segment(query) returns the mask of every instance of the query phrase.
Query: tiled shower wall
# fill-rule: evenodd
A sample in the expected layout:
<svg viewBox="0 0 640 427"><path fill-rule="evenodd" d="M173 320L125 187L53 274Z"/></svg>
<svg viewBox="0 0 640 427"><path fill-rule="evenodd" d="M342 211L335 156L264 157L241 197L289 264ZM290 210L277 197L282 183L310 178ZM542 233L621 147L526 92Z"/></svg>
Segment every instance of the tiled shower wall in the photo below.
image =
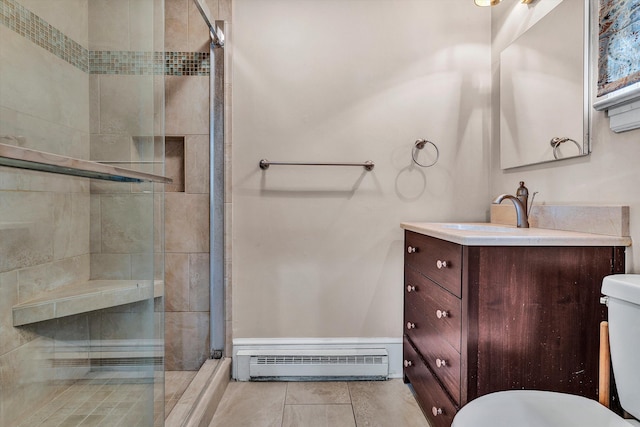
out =
<svg viewBox="0 0 640 427"><path fill-rule="evenodd" d="M184 191L166 192L165 216L166 249L165 300L165 320L166 370L198 370L209 354L209 74L205 75L166 76L165 92L166 112L166 136L184 138ZM209 31L192 0L165 0L165 51L209 53ZM231 0L206 0L214 19L231 21Z"/></svg>
<svg viewBox="0 0 640 427"><path fill-rule="evenodd" d="M54 364L56 358L70 351L78 351L89 338L88 315L80 315L18 327L13 327L12 306L42 293L73 282L88 279L90 273L89 224L90 220L88 180L0 167L0 426L18 425L16 421L68 385L70 381L86 373L88 367L80 365L63 367ZM22 9L16 14L17 3L11 0L0 0L0 142L87 159L89 154L88 80L88 74L61 56L74 52L78 45L58 37L57 52L46 51L34 41L43 28L36 16ZM80 0L57 0L57 8L49 8L47 2L24 1L33 13L59 28L75 40L85 45L88 38L86 25L76 27L76 23L87 22L87 2Z"/></svg>

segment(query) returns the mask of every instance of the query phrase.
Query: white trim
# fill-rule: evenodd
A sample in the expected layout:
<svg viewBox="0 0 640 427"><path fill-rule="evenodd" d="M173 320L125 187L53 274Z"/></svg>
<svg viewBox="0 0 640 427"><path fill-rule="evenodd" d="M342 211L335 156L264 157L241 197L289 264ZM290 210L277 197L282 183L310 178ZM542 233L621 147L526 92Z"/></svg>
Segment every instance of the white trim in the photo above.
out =
<svg viewBox="0 0 640 427"><path fill-rule="evenodd" d="M266 350L278 351L285 350L301 350L305 351L316 350L321 350L368 349L374 348L381 349L386 349L389 359L389 378L402 378L403 374L402 367L402 338L381 337L377 338L368 338L354 337L352 338L237 338L233 340L233 379L239 379L238 371L243 369L238 360L238 352L254 351L262 353Z"/></svg>
<svg viewBox="0 0 640 427"><path fill-rule="evenodd" d="M640 100L640 82L631 85L614 91L601 97L599 97L593 105L594 109L600 111L616 107L628 103Z"/></svg>
<svg viewBox="0 0 640 427"><path fill-rule="evenodd" d="M615 132L622 132L638 128L640 127L640 98L634 102L618 106L614 108L609 108L608 113L610 121L610 128Z"/></svg>
<svg viewBox="0 0 640 427"><path fill-rule="evenodd" d="M602 97L592 105L597 111L607 110L610 121L610 128L617 133L640 128L640 82L615 91Z"/></svg>

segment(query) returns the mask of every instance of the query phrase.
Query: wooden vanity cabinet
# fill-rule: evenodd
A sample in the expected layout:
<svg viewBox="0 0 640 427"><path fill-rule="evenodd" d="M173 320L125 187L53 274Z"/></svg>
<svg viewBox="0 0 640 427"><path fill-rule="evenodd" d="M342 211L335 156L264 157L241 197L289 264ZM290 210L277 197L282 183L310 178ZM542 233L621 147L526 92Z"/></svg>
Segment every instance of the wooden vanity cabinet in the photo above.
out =
<svg viewBox="0 0 640 427"><path fill-rule="evenodd" d="M406 230L405 235L404 326L404 380L413 384L420 405L434 427L449 426L457 410L476 397L496 391L514 389L532 389L564 392L597 399L598 377L599 323L606 318L606 307L600 303L602 279L607 275L624 272L624 247L554 246L464 246Z"/></svg>

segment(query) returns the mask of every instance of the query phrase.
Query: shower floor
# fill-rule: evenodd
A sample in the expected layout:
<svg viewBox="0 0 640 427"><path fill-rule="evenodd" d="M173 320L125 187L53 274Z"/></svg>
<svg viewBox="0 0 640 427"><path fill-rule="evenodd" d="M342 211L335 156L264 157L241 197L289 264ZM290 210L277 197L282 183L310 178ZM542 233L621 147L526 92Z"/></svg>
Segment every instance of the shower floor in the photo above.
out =
<svg viewBox="0 0 640 427"><path fill-rule="evenodd" d="M162 389L158 386L158 390L154 393L154 380L148 373L122 372L91 372L82 379L78 380L58 395L50 402L20 423L19 427L46 426L56 427L95 426L103 427L114 426L143 426L147 427L151 425L161 426L164 419L164 410ZM153 411L149 407L152 395L155 399Z"/></svg>
<svg viewBox="0 0 640 427"><path fill-rule="evenodd" d="M165 371L165 418L168 416L172 409L173 409L195 377L198 372L196 371Z"/></svg>

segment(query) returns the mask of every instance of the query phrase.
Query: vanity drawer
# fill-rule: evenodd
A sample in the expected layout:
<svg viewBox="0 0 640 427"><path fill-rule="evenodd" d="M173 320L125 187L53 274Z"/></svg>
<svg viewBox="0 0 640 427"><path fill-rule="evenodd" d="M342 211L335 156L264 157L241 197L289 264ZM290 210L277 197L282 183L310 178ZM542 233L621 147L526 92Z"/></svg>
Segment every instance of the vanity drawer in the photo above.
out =
<svg viewBox="0 0 640 427"><path fill-rule="evenodd" d="M455 295L461 298L462 253L462 246L455 243L449 242L409 231L405 231L405 263L431 279Z"/></svg>
<svg viewBox="0 0 640 427"><path fill-rule="evenodd" d="M405 304L405 333L411 340L423 358L438 378L444 385L456 403L460 402L461 357L459 352L455 349L445 340L422 322L420 320L420 316L415 307L410 304Z"/></svg>
<svg viewBox="0 0 640 427"><path fill-rule="evenodd" d="M432 333L440 336L459 352L461 343L461 300L417 272L411 268L405 268L405 301L415 307L414 313L419 315L415 320L420 319L427 322Z"/></svg>
<svg viewBox="0 0 640 427"><path fill-rule="evenodd" d="M404 360L405 364L404 373L405 377L410 381L416 393L416 398L423 411L429 420L432 427L450 427L457 410L456 406L449 398L436 379L405 337L403 346L404 350Z"/></svg>

